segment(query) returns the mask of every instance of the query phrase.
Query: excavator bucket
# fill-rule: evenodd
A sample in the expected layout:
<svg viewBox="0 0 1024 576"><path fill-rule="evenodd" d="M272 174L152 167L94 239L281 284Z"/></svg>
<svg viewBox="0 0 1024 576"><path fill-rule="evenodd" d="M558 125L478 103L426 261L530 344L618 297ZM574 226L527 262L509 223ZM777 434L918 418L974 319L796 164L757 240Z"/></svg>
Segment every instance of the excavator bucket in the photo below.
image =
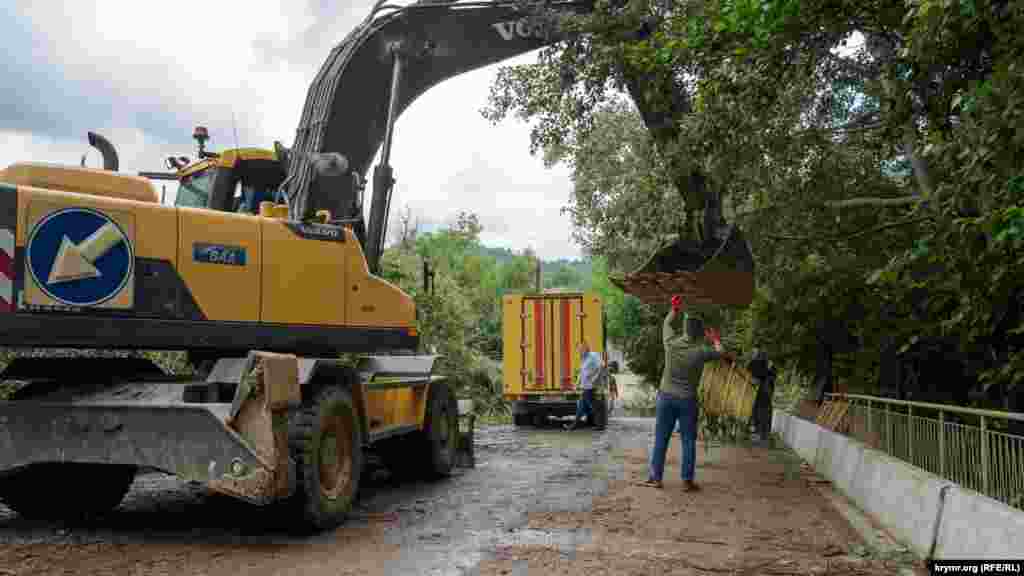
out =
<svg viewBox="0 0 1024 576"><path fill-rule="evenodd" d="M690 303L732 306L747 306L753 301L754 287L754 259L748 244L739 228L735 226L726 226L716 231L716 235L702 243L689 240L681 240L658 249L643 266L634 272L623 276L613 276L609 279L623 291L637 297L645 303L665 303L675 294L683 294Z"/></svg>

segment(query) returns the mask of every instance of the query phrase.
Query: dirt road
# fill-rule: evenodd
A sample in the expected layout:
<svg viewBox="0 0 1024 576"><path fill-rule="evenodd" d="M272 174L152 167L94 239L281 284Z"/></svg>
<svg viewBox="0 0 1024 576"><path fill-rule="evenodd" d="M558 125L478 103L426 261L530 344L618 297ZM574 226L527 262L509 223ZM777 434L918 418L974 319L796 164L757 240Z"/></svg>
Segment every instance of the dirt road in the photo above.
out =
<svg viewBox="0 0 1024 576"><path fill-rule="evenodd" d="M138 478L124 504L114 514L86 525L65 526L27 522L0 505L0 574L175 574L307 574L693 574L730 573L733 568L751 568L751 574L806 574L830 564L833 571L841 564L879 573L881 560L857 557L858 537L819 493L790 453L769 448L699 447L698 479L706 488L701 494L682 494L678 479L678 439L672 441L664 491L633 486L632 481L643 477L652 424L651 419L614 419L605 432L517 429L510 426L486 428L477 432L477 467L442 482L394 484L383 474L368 482L354 516L341 529L312 537L289 534L277 514L202 493L169 478L150 476Z"/></svg>

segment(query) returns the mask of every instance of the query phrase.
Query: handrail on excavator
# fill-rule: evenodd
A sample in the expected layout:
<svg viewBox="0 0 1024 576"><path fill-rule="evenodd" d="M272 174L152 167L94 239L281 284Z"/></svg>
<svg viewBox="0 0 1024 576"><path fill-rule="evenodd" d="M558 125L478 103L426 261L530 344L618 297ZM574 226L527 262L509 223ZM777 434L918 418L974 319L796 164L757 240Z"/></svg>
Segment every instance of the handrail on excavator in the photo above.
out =
<svg viewBox="0 0 1024 576"><path fill-rule="evenodd" d="M391 14L410 9L429 9L443 7L455 7L459 8L480 7L494 5L500 5L517 4L516 0L474 0L470 1L450 0L436 0L432 1L420 0L404 5L399 4L385 3L389 0L377 0L366 19L363 20L363 25L369 24L382 12L386 10L392 10ZM570 4L575 3L569 0Z"/></svg>
<svg viewBox="0 0 1024 576"><path fill-rule="evenodd" d="M363 24L365 25L369 23L377 16L378 12L389 9L397 11L404 9L406 6L395 4L385 4L386 0L377 0L370 13L364 21Z"/></svg>

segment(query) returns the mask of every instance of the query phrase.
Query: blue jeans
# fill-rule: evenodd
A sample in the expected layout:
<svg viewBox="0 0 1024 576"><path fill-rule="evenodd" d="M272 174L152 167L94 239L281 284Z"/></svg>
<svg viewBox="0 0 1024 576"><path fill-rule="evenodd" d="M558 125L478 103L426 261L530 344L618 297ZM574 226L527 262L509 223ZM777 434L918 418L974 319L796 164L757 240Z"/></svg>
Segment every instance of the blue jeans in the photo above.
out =
<svg viewBox="0 0 1024 576"><path fill-rule="evenodd" d="M590 423L593 423L594 419L593 412L593 389L583 389L581 397L578 402L575 420L579 422L584 415L588 416Z"/></svg>
<svg viewBox="0 0 1024 576"><path fill-rule="evenodd" d="M681 476L684 481L693 481L695 473L696 445L698 406L696 398L682 399L659 391L657 398L654 447L651 456L649 478L661 482L664 470L666 453L673 432L678 421L681 432Z"/></svg>

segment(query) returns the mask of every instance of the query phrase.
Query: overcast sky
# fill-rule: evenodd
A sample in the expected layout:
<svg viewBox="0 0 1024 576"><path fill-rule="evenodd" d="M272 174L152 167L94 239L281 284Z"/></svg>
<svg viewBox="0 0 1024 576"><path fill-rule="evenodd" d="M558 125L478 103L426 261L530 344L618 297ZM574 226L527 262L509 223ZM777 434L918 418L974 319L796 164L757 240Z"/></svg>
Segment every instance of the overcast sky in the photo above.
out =
<svg viewBox="0 0 1024 576"><path fill-rule="evenodd" d="M86 132L92 130L107 136L118 149L122 171L164 170L162 158L171 155L195 155L192 127L206 125L211 133L210 149L234 147L233 116L240 146L270 147L275 139L291 146L310 82L329 52L370 11L372 0L252 0L245 2L78 0L70 2L20 0L0 3L0 44L4 44L6 77L0 94L0 167L22 160L77 164L86 152L88 166L101 167L101 157L87 145ZM545 259L580 257L580 251L570 238L570 220L559 210L568 203L571 184L567 168L544 169L541 159L529 155L529 127L512 119L494 128L479 115L497 68L489 67L443 82L416 101L397 122L392 158L397 180L391 223L406 204L424 224L448 222L460 208L480 214L485 244L521 249L531 246ZM534 53L505 63L533 62Z"/></svg>

